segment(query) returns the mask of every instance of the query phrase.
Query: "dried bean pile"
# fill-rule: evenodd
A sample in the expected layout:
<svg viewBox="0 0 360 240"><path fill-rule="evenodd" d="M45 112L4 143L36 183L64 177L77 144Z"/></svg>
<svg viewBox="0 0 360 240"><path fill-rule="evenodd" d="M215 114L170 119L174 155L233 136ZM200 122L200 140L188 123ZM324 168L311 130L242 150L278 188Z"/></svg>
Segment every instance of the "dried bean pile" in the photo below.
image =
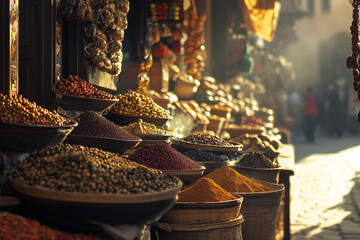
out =
<svg viewBox="0 0 360 240"><path fill-rule="evenodd" d="M152 98L139 93L135 93L131 94L127 93L125 94L116 96L119 100L111 109L111 113L115 114L135 116L155 117L158 118L169 118L170 116L169 112L154 102Z"/></svg>
<svg viewBox="0 0 360 240"><path fill-rule="evenodd" d="M82 79L78 77L73 75L69 75L68 78L62 78L61 76L61 80L57 83L56 88L56 92L63 94L78 95L76 96L85 97L95 98L106 99L114 99L115 97L111 94L96 88Z"/></svg>
<svg viewBox="0 0 360 240"><path fill-rule="evenodd" d="M218 137L213 135L207 134L197 134L195 135L191 134L181 139L181 140L192 143L204 144L222 146L233 146L233 144L229 143L229 142Z"/></svg>
<svg viewBox="0 0 360 240"><path fill-rule="evenodd" d="M35 102L31 102L25 98L20 95L15 97L11 97L0 93L0 122L14 123L18 123L30 125L38 125L57 126L61 126L69 124L71 120L68 119L61 116L55 111L50 111L35 104Z"/></svg>
<svg viewBox="0 0 360 240"><path fill-rule="evenodd" d="M100 240L100 238L95 237L91 235L77 234L69 234L61 231L55 230L49 227L40 224L38 221L24 218L10 215L4 215L0 217L0 239L7 240L15 239L34 240Z"/></svg>
<svg viewBox="0 0 360 240"><path fill-rule="evenodd" d="M73 130L71 134L85 136L96 136L101 137L114 138L124 140L139 140L139 138L130 134L119 126L108 120L102 116L92 111L88 111L81 114L78 118L79 125Z"/></svg>
<svg viewBox="0 0 360 240"><path fill-rule="evenodd" d="M136 151L134 154L129 157L129 161L130 160L149 167L162 170L192 170L199 169L203 166L189 159L181 154L165 143L161 143L159 144L149 144Z"/></svg>
<svg viewBox="0 0 360 240"><path fill-rule="evenodd" d="M276 168L279 166L275 163L274 163L262 153L258 152L245 152L240 158L240 159L237 164L239 166L249 167L254 168Z"/></svg>
<svg viewBox="0 0 360 240"><path fill-rule="evenodd" d="M8 172L8 176L30 186L40 186L52 190L76 193L98 193L121 194L134 194L148 192L155 192L173 188L177 185L178 181L170 175L164 175L148 169L138 164L130 162L109 153L109 157L104 159L98 157L92 157L92 155L98 155L92 147L93 152L88 154L85 147L82 151L70 150L59 153L55 153L64 148L72 149L67 145L59 145L52 149L44 150L32 153L29 157L17 165ZM106 156L107 152L99 151Z"/></svg>
<svg viewBox="0 0 360 240"><path fill-rule="evenodd" d="M158 134L162 135L166 134L166 132L162 130L157 128L154 124L150 123L148 123L143 121L142 120L141 125L143 131L142 134ZM133 122L127 126L123 126L122 128L131 134L135 134L135 128L136 130L139 126L139 123L137 122Z"/></svg>
<svg viewBox="0 0 360 240"><path fill-rule="evenodd" d="M191 150L193 151L188 151L184 153L183 154L187 157L195 161L200 162L220 162L229 161L229 159L227 156L223 155L217 155L211 152L200 150Z"/></svg>
<svg viewBox="0 0 360 240"><path fill-rule="evenodd" d="M347 58L346 64L347 68L352 69L353 75L353 86L354 90L358 93L358 98L360 101L360 85L359 87L360 81L360 56L359 35L359 25L360 5L360 1L358 0L354 0L352 4L353 8L353 20L350 29L352 37L352 55ZM360 122L360 111L358 114L358 122Z"/></svg>

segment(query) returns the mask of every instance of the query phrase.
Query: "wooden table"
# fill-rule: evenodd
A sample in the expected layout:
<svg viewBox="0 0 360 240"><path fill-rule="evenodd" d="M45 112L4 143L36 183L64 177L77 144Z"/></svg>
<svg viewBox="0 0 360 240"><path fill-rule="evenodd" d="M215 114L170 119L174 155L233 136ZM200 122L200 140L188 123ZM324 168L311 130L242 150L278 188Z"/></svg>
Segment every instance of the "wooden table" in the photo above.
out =
<svg viewBox="0 0 360 240"><path fill-rule="evenodd" d="M279 183L284 184L285 188L283 199L283 207L282 211L283 216L281 216L283 219L282 229L281 234L279 234L282 238L279 239L290 240L291 236L290 231L290 176L294 175L295 157L295 150L293 145L289 144L285 144L283 148L280 150L280 154L278 158L279 164L283 169L280 173L279 178Z"/></svg>

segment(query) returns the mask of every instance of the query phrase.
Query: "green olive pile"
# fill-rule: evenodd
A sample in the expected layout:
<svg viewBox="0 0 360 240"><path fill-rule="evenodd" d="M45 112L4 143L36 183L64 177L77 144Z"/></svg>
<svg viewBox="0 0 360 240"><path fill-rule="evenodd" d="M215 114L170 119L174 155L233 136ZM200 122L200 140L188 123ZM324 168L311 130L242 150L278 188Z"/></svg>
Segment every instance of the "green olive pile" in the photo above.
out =
<svg viewBox="0 0 360 240"><path fill-rule="evenodd" d="M113 95L104 91L98 89L93 86L77 76L71 75L67 77L69 78L62 78L61 76L61 80L57 83L56 88L56 92L64 94L75 95L82 97L98 98L103 99L114 99Z"/></svg>
<svg viewBox="0 0 360 240"><path fill-rule="evenodd" d="M167 133L166 132L162 130L157 128L154 124L148 123L143 121L141 124L142 130L143 130L142 134L159 134L163 135ZM123 126L121 127L129 133L132 134L136 134L135 129L137 129L139 127L139 123L137 122L133 122L127 126Z"/></svg>
<svg viewBox="0 0 360 240"><path fill-rule="evenodd" d="M162 191L166 189L174 188L178 184L178 180L171 176L162 174L136 163L131 162L112 153L105 152L95 148L88 148L80 146L74 146L67 144L61 144L49 147L33 153L27 158L9 171L8 176L30 186L38 186L58 191L88 193L127 194L131 194Z"/></svg>
<svg viewBox="0 0 360 240"><path fill-rule="evenodd" d="M160 106L151 98L139 93L135 93L131 94L127 93L125 94L116 96L119 100L111 109L111 113L115 114L135 116L155 117L158 118L169 118L170 116L169 112Z"/></svg>
<svg viewBox="0 0 360 240"><path fill-rule="evenodd" d="M30 125L36 125L59 126L66 125L72 121L61 116L55 111L50 111L40 106L37 106L35 102L31 102L27 99L21 96L21 95L13 97L8 96L0 93L0 122L13 123L18 123Z"/></svg>

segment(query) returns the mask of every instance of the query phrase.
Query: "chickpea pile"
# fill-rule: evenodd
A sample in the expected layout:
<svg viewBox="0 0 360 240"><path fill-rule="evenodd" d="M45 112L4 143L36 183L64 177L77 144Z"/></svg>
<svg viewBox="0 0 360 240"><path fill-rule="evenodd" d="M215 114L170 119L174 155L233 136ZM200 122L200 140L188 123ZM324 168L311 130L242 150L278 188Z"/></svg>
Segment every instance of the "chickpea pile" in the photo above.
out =
<svg viewBox="0 0 360 240"><path fill-rule="evenodd" d="M56 92L65 94L81 96L82 97L98 98L103 99L114 99L113 95L106 92L98 89L93 86L77 76L71 75L67 77L69 78L62 78L61 76L61 80L57 83L56 88Z"/></svg>
<svg viewBox="0 0 360 240"><path fill-rule="evenodd" d="M57 126L61 126L66 125L72 121L61 116L55 111L50 111L40 106L37 106L35 102L31 102L25 98L20 95L15 97L11 97L0 93L0 122L13 123L18 123L30 125L38 125Z"/></svg>
<svg viewBox="0 0 360 240"><path fill-rule="evenodd" d="M160 129L159 129L153 124L145 122L142 122L141 124L143 131L141 134L156 134L165 135L166 133L167 132ZM133 122L127 126L123 126L121 127L129 133L132 134L136 134L135 129L137 129L139 126L139 122Z"/></svg>
<svg viewBox="0 0 360 240"><path fill-rule="evenodd" d="M125 94L116 96L119 100L111 109L111 113L115 114L135 116L155 117L158 118L169 118L170 116L169 112L154 102L152 98L139 93L135 93L131 94L127 93Z"/></svg>

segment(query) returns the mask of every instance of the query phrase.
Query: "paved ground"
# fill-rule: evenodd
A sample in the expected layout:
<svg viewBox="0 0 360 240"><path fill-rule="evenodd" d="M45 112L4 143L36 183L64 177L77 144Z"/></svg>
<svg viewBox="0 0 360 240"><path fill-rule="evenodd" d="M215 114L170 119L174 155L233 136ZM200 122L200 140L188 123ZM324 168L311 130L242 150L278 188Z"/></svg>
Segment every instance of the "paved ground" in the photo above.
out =
<svg viewBox="0 0 360 240"><path fill-rule="evenodd" d="M345 136L340 139L323 137L316 139L316 143L306 144L302 138L292 139L295 146L296 162L295 176L291 177L291 224L292 240L314 239L335 240L360 240L360 136L356 137L352 136Z"/></svg>

